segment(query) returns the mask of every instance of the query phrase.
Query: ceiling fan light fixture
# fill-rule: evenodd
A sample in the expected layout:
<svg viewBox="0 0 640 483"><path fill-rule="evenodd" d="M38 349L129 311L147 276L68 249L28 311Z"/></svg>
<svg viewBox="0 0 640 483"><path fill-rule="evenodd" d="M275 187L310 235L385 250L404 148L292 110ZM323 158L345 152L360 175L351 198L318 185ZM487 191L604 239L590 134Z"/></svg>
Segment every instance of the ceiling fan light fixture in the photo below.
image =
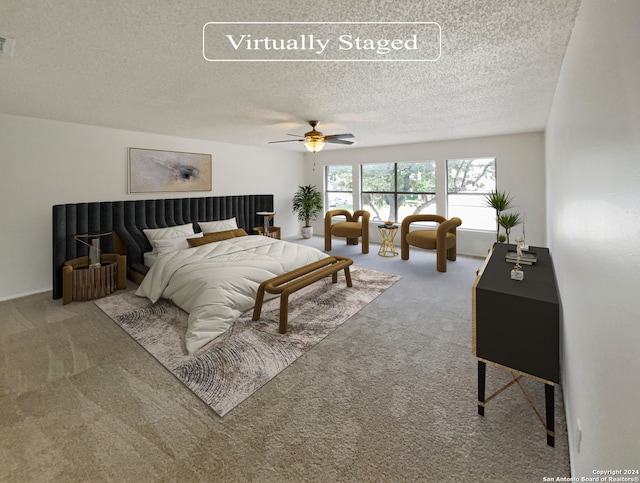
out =
<svg viewBox="0 0 640 483"><path fill-rule="evenodd" d="M313 121L308 121L313 130L307 132L302 136L294 134L289 134L289 136L293 136L299 138L294 140L270 141L269 143L301 142L309 152L314 153L321 151L326 143L332 143L337 144L350 145L355 142L350 140L355 136L349 133L339 134L334 134L325 136L322 132L316 130L316 127L319 121L311 120Z"/></svg>
<svg viewBox="0 0 640 483"><path fill-rule="evenodd" d="M310 138L312 139L305 139L304 144L305 148L310 152L315 153L321 151L325 144L325 141L318 139Z"/></svg>

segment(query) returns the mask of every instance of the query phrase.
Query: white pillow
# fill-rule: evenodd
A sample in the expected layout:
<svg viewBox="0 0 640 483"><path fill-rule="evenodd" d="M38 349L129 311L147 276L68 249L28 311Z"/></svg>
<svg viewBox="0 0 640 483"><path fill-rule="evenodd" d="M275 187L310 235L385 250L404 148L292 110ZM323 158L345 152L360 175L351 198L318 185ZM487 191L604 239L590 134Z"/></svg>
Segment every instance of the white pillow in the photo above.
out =
<svg viewBox="0 0 640 483"><path fill-rule="evenodd" d="M223 220L204 222L198 222L199 225L203 233L212 233L217 232L238 229L236 218L234 217L229 219Z"/></svg>
<svg viewBox="0 0 640 483"><path fill-rule="evenodd" d="M182 236L195 234L192 222L187 224L164 228L150 229L144 229L143 231L151 244L153 249L153 253L157 253L155 242L157 240Z"/></svg>
<svg viewBox="0 0 640 483"><path fill-rule="evenodd" d="M144 265L149 268L157 261L158 257L159 256L155 253L151 252L147 252L143 253Z"/></svg>
<svg viewBox="0 0 640 483"><path fill-rule="evenodd" d="M196 233L196 234L170 238L166 238L160 239L154 241L156 252L158 256L168 253L188 248L191 248L187 240L187 239L192 238L196 238L201 237L205 234L201 233Z"/></svg>

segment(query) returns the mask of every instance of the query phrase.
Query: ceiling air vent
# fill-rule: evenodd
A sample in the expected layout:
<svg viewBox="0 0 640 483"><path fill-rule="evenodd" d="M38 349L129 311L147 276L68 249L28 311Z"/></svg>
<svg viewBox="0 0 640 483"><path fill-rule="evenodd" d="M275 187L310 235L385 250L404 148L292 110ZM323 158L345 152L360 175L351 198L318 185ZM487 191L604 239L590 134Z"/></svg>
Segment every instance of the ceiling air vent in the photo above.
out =
<svg viewBox="0 0 640 483"><path fill-rule="evenodd" d="M13 56L15 41L14 39L1 35L0 36L0 54L4 55Z"/></svg>

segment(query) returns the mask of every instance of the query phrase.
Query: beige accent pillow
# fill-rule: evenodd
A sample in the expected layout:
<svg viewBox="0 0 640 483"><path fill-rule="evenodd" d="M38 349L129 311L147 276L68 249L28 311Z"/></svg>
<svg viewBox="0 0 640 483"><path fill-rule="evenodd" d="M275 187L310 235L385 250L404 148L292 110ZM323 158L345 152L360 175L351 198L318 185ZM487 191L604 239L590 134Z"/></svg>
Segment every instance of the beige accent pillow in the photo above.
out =
<svg viewBox="0 0 640 483"><path fill-rule="evenodd" d="M229 230L216 232L212 233L207 233L203 236L199 238L194 238L186 239L191 247L199 246L210 243L215 242L221 241L233 238L243 236L249 236L243 228L238 228L234 230Z"/></svg>
<svg viewBox="0 0 640 483"><path fill-rule="evenodd" d="M224 220L212 221L205 222L207 221L197 222L203 233L207 234L208 233L219 232L237 229L238 228L236 218L235 217Z"/></svg>

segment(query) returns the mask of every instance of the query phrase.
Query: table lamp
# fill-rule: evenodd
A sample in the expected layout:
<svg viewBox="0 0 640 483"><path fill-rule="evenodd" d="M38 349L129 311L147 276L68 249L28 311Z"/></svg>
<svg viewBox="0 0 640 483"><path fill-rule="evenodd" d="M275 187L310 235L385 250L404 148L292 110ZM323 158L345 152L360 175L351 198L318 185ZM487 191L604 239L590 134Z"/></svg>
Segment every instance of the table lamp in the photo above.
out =
<svg viewBox="0 0 640 483"><path fill-rule="evenodd" d="M264 233L268 235L269 233L269 223L276 213L274 212L261 211L256 213L257 215L265 217L263 219L263 225Z"/></svg>
<svg viewBox="0 0 640 483"><path fill-rule="evenodd" d="M73 236L74 240L75 240L89 247L89 268L95 268L101 266L101 259L100 255L101 251L100 246L100 238L104 236L112 235L112 232L105 232L107 233L95 234L78 234ZM81 238L91 239L89 243Z"/></svg>

